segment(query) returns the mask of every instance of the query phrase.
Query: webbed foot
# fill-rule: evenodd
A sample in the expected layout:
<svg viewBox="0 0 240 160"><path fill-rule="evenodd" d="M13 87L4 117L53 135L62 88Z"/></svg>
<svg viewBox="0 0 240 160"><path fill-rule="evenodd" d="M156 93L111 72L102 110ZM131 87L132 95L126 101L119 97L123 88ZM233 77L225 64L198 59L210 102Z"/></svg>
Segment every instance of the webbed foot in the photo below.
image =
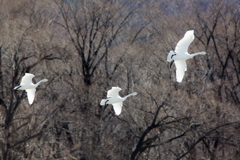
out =
<svg viewBox="0 0 240 160"><path fill-rule="evenodd" d="M171 61L170 66L170 70L171 68L171 67L174 62L174 61L175 60Z"/></svg>

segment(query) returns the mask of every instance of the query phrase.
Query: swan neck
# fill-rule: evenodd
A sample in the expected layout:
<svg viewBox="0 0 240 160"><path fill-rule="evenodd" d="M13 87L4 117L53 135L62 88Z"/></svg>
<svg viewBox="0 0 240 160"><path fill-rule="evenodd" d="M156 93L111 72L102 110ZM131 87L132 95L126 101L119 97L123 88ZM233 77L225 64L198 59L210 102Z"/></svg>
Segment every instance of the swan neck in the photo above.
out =
<svg viewBox="0 0 240 160"><path fill-rule="evenodd" d="M42 82L45 80L41 80L35 84L36 87Z"/></svg>
<svg viewBox="0 0 240 160"><path fill-rule="evenodd" d="M205 55L205 52L198 52L190 55L193 57L197 55Z"/></svg>
<svg viewBox="0 0 240 160"><path fill-rule="evenodd" d="M132 96L133 93L129 94L122 98L125 100L129 97Z"/></svg>

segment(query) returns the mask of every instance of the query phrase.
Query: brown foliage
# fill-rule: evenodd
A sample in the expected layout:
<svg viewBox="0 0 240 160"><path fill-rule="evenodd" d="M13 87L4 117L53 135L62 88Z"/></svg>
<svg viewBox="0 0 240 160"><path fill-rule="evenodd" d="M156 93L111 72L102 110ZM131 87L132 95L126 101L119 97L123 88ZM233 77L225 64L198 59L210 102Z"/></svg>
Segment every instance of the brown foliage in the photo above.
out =
<svg viewBox="0 0 240 160"><path fill-rule="evenodd" d="M1 37L0 62L0 159L114 159L159 159L239 159L239 109L240 97L239 86L240 63L239 59L240 45L240 30L239 1L216 0L160 1L154 0L148 1L132 0L134 1L96 0L85 1L55 0L51 1L23 0L15 1L1 0L0 5L0 33ZM206 50L207 54L187 61L188 69L182 83L177 83L175 79L175 66L171 70L166 60L168 52L173 49L186 31L195 30L195 39L189 48L189 53ZM113 86L118 86L123 89L119 94L123 96L134 91L139 92L138 96L128 98L125 102L120 116L115 115L110 105L105 109L99 105L101 99L106 97L106 92ZM49 82L38 86L34 103L29 107L25 91L13 91L14 86L19 85L22 76L27 72L35 74L34 82L47 77Z"/></svg>

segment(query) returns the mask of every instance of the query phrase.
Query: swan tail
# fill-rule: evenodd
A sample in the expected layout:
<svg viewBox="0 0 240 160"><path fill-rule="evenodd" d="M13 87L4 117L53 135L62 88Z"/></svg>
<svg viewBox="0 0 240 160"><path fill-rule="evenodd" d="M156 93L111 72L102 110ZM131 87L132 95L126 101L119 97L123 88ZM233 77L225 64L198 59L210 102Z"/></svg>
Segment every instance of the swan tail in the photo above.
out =
<svg viewBox="0 0 240 160"><path fill-rule="evenodd" d="M102 99L100 103L101 107L102 106L106 105L106 101L107 103L108 99Z"/></svg>
<svg viewBox="0 0 240 160"><path fill-rule="evenodd" d="M20 86L17 86L13 89L16 90L17 90L22 86L18 85Z"/></svg>

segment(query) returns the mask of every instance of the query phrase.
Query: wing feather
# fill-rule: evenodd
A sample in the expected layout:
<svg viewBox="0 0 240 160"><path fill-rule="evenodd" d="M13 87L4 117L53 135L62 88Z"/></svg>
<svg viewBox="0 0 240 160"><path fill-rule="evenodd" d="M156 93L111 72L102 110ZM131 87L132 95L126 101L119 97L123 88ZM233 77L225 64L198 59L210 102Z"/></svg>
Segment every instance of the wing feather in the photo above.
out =
<svg viewBox="0 0 240 160"><path fill-rule="evenodd" d="M187 31L182 39L178 42L176 47L175 50L176 53L180 53L184 54L188 52L188 48L191 43L193 42L194 38L194 31L192 30L188 31Z"/></svg>
<svg viewBox="0 0 240 160"><path fill-rule="evenodd" d="M122 101L120 102L111 104L113 105L113 109L114 109L116 115L120 115L120 114L122 110L123 101L122 103Z"/></svg>
<svg viewBox="0 0 240 160"><path fill-rule="evenodd" d="M119 96L119 91L123 90L122 89L118 87L112 87L112 89L107 92L107 96L108 98L112 97L116 97Z"/></svg>
<svg viewBox="0 0 240 160"><path fill-rule="evenodd" d="M176 60L178 61L174 61L174 62L176 66L176 76L177 82L180 82L178 83L182 82L185 72L187 69L187 65L185 60Z"/></svg>
<svg viewBox="0 0 240 160"><path fill-rule="evenodd" d="M36 89L34 88L30 88L32 89L26 89L28 100L30 105L33 103L35 96Z"/></svg>
<svg viewBox="0 0 240 160"><path fill-rule="evenodd" d="M25 73L25 74L22 78L20 85L29 84L33 83L32 82L32 78L34 77L34 75L29 73Z"/></svg>

